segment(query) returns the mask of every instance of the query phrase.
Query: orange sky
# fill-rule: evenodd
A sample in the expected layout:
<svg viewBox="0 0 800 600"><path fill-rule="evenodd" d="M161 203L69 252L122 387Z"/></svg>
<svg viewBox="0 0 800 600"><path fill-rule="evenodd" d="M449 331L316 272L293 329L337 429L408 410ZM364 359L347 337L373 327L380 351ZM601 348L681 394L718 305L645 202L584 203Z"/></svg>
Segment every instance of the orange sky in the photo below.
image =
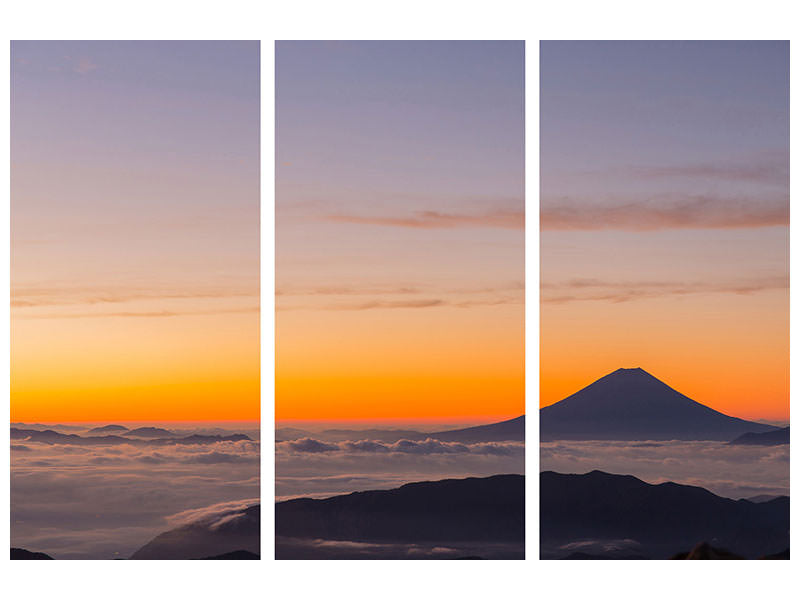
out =
<svg viewBox="0 0 800 600"><path fill-rule="evenodd" d="M276 416L278 420L362 420L468 422L514 417L524 413L524 45L519 42L279 42L276 47Z"/></svg>
<svg viewBox="0 0 800 600"><path fill-rule="evenodd" d="M257 42L16 42L12 44L11 237L11 420L33 422L182 420L256 420L260 412L259 283L259 47Z"/></svg>
<svg viewBox="0 0 800 600"><path fill-rule="evenodd" d="M685 395L729 415L753 419L787 420L789 416L789 263L788 42L543 42L541 46L541 274L540 407L555 403L618 368L641 367Z"/></svg>

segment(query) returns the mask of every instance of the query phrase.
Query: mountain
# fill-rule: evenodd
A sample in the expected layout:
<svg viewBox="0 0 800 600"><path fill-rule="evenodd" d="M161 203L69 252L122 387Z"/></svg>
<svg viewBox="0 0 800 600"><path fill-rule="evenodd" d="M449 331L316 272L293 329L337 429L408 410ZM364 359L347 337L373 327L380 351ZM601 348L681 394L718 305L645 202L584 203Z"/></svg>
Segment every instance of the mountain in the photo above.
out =
<svg viewBox="0 0 800 600"><path fill-rule="evenodd" d="M320 500L301 498L276 503L275 536L325 541L335 545L334 541L373 544L421 544L442 545L470 543L486 546L501 544L515 547L520 558L524 551L524 475L497 475L484 478L450 479L406 484L396 489L358 492ZM289 558L282 555L280 545L276 549L276 558Z"/></svg>
<svg viewBox="0 0 800 600"><path fill-rule="evenodd" d="M171 431L162 428L154 427L142 427L127 431L124 435L129 436L133 436L145 438L163 438L170 437L174 435Z"/></svg>
<svg viewBox="0 0 800 600"><path fill-rule="evenodd" d="M516 441L525 441L525 416L523 415L512 419L487 425L477 426L461 429L431 433L426 437L448 442L476 443L485 442Z"/></svg>
<svg viewBox="0 0 800 600"><path fill-rule="evenodd" d="M781 445L790 443L790 435L789 426L777 430L760 433L745 433L736 438L729 443L733 445L755 445L770 446Z"/></svg>
<svg viewBox="0 0 800 600"><path fill-rule="evenodd" d="M330 429L320 432L319 437L330 442L355 440L362 440L367 439L373 441L380 441L386 443L393 443L403 439L416 441L419 440L424 440L432 435L413 430L385 429L365 429L361 430L341 429ZM313 438L315 434L307 434Z"/></svg>
<svg viewBox="0 0 800 600"><path fill-rule="evenodd" d="M119 425L115 425L111 424L113 425L109 425L98 427L92 428L85 433L92 434L119 433L129 431L129 428Z"/></svg>
<svg viewBox="0 0 800 600"><path fill-rule="evenodd" d="M744 499L754 503L758 503L765 502L781 497L780 495L768 494L761 494L756 496L748 497L744 498Z"/></svg>
<svg viewBox="0 0 800 600"><path fill-rule="evenodd" d="M130 558L134 560L174 560L214 558L220 559L227 554L237 552L260 553L260 505L253 505L245 508L235 508L204 517L170 530L159 535L136 551Z"/></svg>
<svg viewBox="0 0 800 600"><path fill-rule="evenodd" d="M54 560L49 555L39 552L32 552L24 549L11 547L10 552L10 560Z"/></svg>
<svg viewBox="0 0 800 600"><path fill-rule="evenodd" d="M12 427L10 431L10 439L19 441L36 442L51 444L61 444L90 446L109 445L118 445L122 444L144 446L158 446L184 444L211 444L217 442L251 440L249 436L242 434L233 434L225 436L215 435L192 435L184 437L156 438L131 438L114 435L94 436L81 436L74 434L65 434L50 430L36 430L20 429Z"/></svg>
<svg viewBox="0 0 800 600"><path fill-rule="evenodd" d="M65 434L57 432L53 430L41 430L20 429L12 427L10 430L10 439L32 442L38 442L48 444L93 445L131 444L132 440L122 437L113 435L103 436L80 436L76 434Z"/></svg>
<svg viewBox="0 0 800 600"><path fill-rule="evenodd" d="M540 473L540 547L542 558L560 558L588 545L617 549L621 546L632 548L645 557L660 559L672 557L704 541L746 558L754 558L780 552L789 546L789 498L785 496L767 502L757 503L720 497L702 488L669 482L656 485L649 484L629 475L618 475L595 471L582 475L547 472Z"/></svg>
<svg viewBox="0 0 800 600"><path fill-rule="evenodd" d="M774 431L776 427L728 416L701 404L678 392L640 368L616 370L563 400L540 410L540 432L542 441L562 439L627 440L716 440L727 441L741 434L751 432L760 433Z"/></svg>
<svg viewBox="0 0 800 600"><path fill-rule="evenodd" d="M215 556L205 557L199 560L260 560L260 556L258 554L244 550L238 550Z"/></svg>
<svg viewBox="0 0 800 600"><path fill-rule="evenodd" d="M701 542L688 552L683 552L675 555L671 559L682 560L740 560L744 557L732 553L722 548L717 548L712 546L706 542Z"/></svg>
<svg viewBox="0 0 800 600"><path fill-rule="evenodd" d="M284 441L308 437L317 437L326 441L341 441L366 439L388 443L394 443L401 440L423 441L427 439L433 439L449 442L472 443L510 441L525 441L525 415L511 419L496 423L452 430L447 430L435 432L421 432L413 430L387 429L365 429L361 430L345 429L329 429L316 434L290 428L281 428L276 431L276 437Z"/></svg>

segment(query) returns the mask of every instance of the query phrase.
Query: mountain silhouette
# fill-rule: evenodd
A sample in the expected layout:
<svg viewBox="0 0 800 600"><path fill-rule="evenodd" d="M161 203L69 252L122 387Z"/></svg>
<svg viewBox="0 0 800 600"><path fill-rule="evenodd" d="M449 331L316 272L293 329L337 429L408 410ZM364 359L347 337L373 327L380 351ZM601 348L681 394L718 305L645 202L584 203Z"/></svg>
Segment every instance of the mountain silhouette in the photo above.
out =
<svg viewBox="0 0 800 600"><path fill-rule="evenodd" d="M728 443L734 445L755 445L770 446L781 445L790 443L790 435L789 426L777 430L760 433L745 433Z"/></svg>
<svg viewBox="0 0 800 600"><path fill-rule="evenodd" d="M286 537L386 544L424 544L473 543L486 544L499 543L517 546L520 556L524 550L524 475L496 475L484 478L451 479L407 484L395 489L358 492L320 500L303 498L276 503L275 535ZM276 558L285 558L277 547Z"/></svg>
<svg viewBox="0 0 800 600"><path fill-rule="evenodd" d="M706 542L700 542L690 551L677 554L671 559L682 560L741 560L743 557L730 552L722 548L717 548L712 546Z"/></svg>
<svg viewBox="0 0 800 600"><path fill-rule="evenodd" d="M88 434L103 434L110 433L108 434L119 433L129 431L129 428L120 425L116 425L112 424L93 428L85 432Z"/></svg>
<svg viewBox="0 0 800 600"><path fill-rule="evenodd" d="M151 446L185 444L210 444L218 442L252 440L245 434L233 434L225 436L215 435L202 435L196 434L184 437L152 438L131 438L114 435L92 436L82 436L75 434L65 434L50 430L42 430L21 429L13 427L10 430L10 439L17 441L38 442L48 444L62 444L92 446L105 445L118 445L123 444L128 445Z"/></svg>
<svg viewBox="0 0 800 600"><path fill-rule="evenodd" d="M728 441L741 434L750 432L759 433L774 431L776 427L728 416L695 401L680 393L640 368L616 370L563 400L540 410L540 432L542 441L562 439L627 440L715 440Z"/></svg>
<svg viewBox="0 0 800 600"><path fill-rule="evenodd" d="M25 549L12 547L10 550L10 560L53 560L52 557L44 553L38 552L32 552Z"/></svg>
<svg viewBox="0 0 800 600"><path fill-rule="evenodd" d="M577 546L605 540L624 540L643 555L652 558L668 558L692 548L703 541L746 558L754 558L779 552L789 547L789 497L783 496L767 502L757 503L720 497L702 488L669 482L656 485L649 484L629 475L618 475L595 471L580 475L547 471L540 474L540 539L542 558L561 558Z"/></svg>
<svg viewBox="0 0 800 600"><path fill-rule="evenodd" d="M134 560L173 560L219 558L223 555L236 552L246 552L256 554L260 553L260 504L241 509L232 509L226 512L214 514L212 518L202 518L163 533L157 536L134 553L130 558Z"/></svg>
<svg viewBox="0 0 800 600"><path fill-rule="evenodd" d="M427 435L428 437L442 441L449 442L475 443L486 442L515 441L525 441L525 415L497 423L447 431L435 432Z"/></svg>
<svg viewBox="0 0 800 600"><path fill-rule="evenodd" d="M238 550L215 556L205 557L199 560L260 560L260 556L258 554L244 550Z"/></svg>
<svg viewBox="0 0 800 600"><path fill-rule="evenodd" d="M170 431L162 428L154 427L142 427L133 429L126 432L122 435L148 438L165 438L175 435Z"/></svg>
<svg viewBox="0 0 800 600"><path fill-rule="evenodd" d="M305 437L317 437L326 441L342 441L367 439L389 443L394 443L400 440L423 441L427 439L435 439L441 441L467 443L513 441L525 441L525 415L504 421L478 426L433 432L421 432L413 430L387 429L327 429L317 434L294 428L276 428L276 441L280 440L285 441L299 439Z"/></svg>

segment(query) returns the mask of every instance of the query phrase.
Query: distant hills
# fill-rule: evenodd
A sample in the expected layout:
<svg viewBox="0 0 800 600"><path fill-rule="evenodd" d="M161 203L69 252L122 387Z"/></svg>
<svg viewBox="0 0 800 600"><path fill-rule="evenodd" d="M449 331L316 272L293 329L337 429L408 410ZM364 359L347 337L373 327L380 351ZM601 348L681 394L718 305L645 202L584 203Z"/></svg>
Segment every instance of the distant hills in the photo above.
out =
<svg viewBox="0 0 800 600"><path fill-rule="evenodd" d="M119 425L111 424L90 429L85 433L90 434L111 434L120 433L124 432L129 431L129 428Z"/></svg>
<svg viewBox="0 0 800 600"><path fill-rule="evenodd" d="M523 415L512 419L492 424L432 433L427 436L441 441L450 442L473 443L509 441L525 441L525 416Z"/></svg>
<svg viewBox="0 0 800 600"><path fill-rule="evenodd" d="M148 427L141 427L127 431L122 435L146 438L165 438L172 437L174 434L170 431L162 428L146 426Z"/></svg>
<svg viewBox="0 0 800 600"><path fill-rule="evenodd" d="M618 552L621 546L625 546L626 558L670 558L704 541L716 547L746 558L756 558L781 552L789 547L789 498L784 496L765 502L757 503L720 497L702 488L669 482L656 485L646 483L632 476L610 474L599 471L578 475L548 471L540 473L540 541L542 558L565 558L577 550L590 545Z"/></svg>
<svg viewBox="0 0 800 600"><path fill-rule="evenodd" d="M117 435L87 436L60 433L53 430L45 430L23 429L12 427L10 431L10 439L16 441L38 442L48 444L60 444L93 446L126 444L135 445L146 445L150 446L184 444L209 444L224 441L235 441L250 440L251 438L244 434L234 434L225 436L217 435L192 435L184 437L176 437L168 431L170 437L162 438L145 436L144 438L134 437L125 437Z"/></svg>
<svg viewBox="0 0 800 600"><path fill-rule="evenodd" d="M29 551L25 549L11 547L10 552L10 560L53 560L52 557L44 553Z"/></svg>
<svg viewBox="0 0 800 600"><path fill-rule="evenodd" d="M276 503L276 536L301 539L384 544L450 544L469 543L481 545L502 544L516 546L519 559L523 557L525 525L524 475L497 475L484 478L451 479L407 484L395 489L358 492L320 500L303 498ZM276 550L276 558L288 558L282 556L280 544Z"/></svg>
<svg viewBox="0 0 800 600"><path fill-rule="evenodd" d="M525 415L496 423L457 429L434 432L421 432L413 430L383 429L329 429L316 433L294 428L277 428L276 433L276 441L282 441L293 440L308 437L314 437L329 441L342 441L366 439L390 443L394 443L400 440L422 441L428 439L434 439L447 442L474 443L512 441L525 441Z"/></svg>
<svg viewBox="0 0 800 600"><path fill-rule="evenodd" d="M260 549L260 505L254 505L243 509L232 509L227 513L216 514L213 520L200 519L160 534L135 552L130 558L134 560L173 560L196 559L242 559L247 557L242 552L258 556Z"/></svg>
<svg viewBox="0 0 800 600"><path fill-rule="evenodd" d="M238 550L215 556L205 557L199 560L260 560L260 556L258 554L244 550Z"/></svg>
<svg viewBox="0 0 800 600"><path fill-rule="evenodd" d="M540 410L540 432L542 441L563 439L568 440L715 440L728 441L744 433L764 433L774 431L776 427L728 416L695 401L680 393L640 368L616 370L563 400Z"/></svg>
<svg viewBox="0 0 800 600"><path fill-rule="evenodd" d="M745 433L728 443L734 445L753 445L770 446L790 444L790 434L789 427L785 427L777 430L760 433Z"/></svg>

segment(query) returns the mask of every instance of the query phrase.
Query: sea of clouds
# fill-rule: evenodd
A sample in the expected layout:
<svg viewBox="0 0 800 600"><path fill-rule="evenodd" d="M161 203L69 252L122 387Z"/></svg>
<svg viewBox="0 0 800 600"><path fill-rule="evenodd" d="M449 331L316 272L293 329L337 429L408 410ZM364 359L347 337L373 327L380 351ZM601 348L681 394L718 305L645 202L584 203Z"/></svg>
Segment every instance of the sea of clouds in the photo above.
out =
<svg viewBox="0 0 800 600"><path fill-rule="evenodd" d="M524 474L524 446L522 442L467 443L446 442L430 439L418 441L403 440L391 443L364 439L334 442L307 437L295 440L276 443L276 496L278 500L301 496L324 497L356 491L392 488L410 482L450 478L481 477L504 473Z"/></svg>
<svg viewBox="0 0 800 600"><path fill-rule="evenodd" d="M556 441L542 443L540 447L540 471L549 470L564 473L585 473L596 469L610 473L633 475L649 483L674 482L703 487L718 495L736 499L764 495L789 495L789 445L775 446L758 446L730 445L724 442L700 441Z"/></svg>
<svg viewBox="0 0 800 600"><path fill-rule="evenodd" d="M258 441L243 441L149 447L140 445L89 446L34 443L14 440L11 445L11 546L47 553L57 559L83 559L126 558L157 535L176 526L188 515L199 514L209 506L255 499L260 496L260 445Z"/></svg>

